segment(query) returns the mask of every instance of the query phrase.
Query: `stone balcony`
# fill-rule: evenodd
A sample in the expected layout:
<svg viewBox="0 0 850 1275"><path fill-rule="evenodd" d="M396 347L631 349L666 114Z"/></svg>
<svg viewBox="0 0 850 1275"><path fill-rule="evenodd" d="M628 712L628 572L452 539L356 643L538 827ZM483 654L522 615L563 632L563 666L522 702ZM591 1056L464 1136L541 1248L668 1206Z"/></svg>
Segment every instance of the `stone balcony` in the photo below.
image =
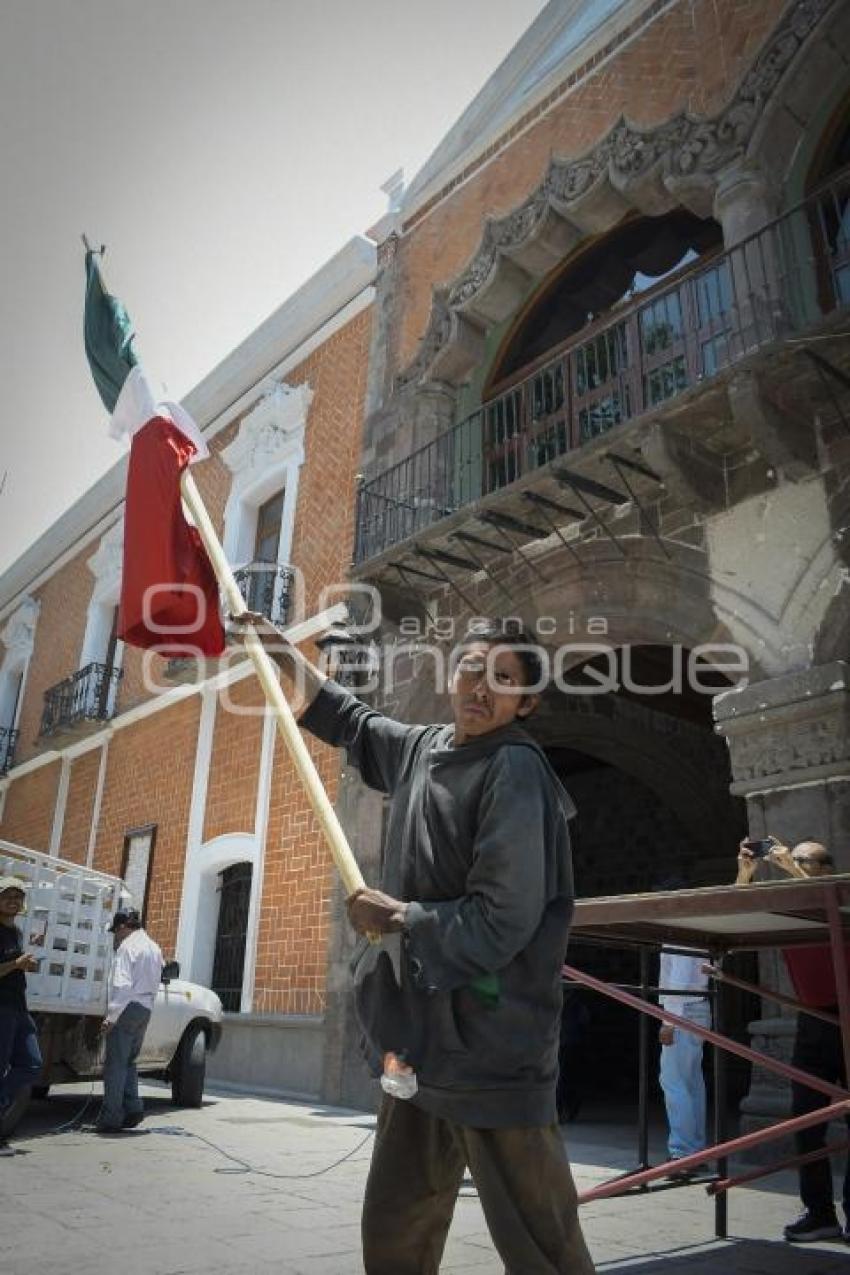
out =
<svg viewBox="0 0 850 1275"><path fill-rule="evenodd" d="M540 541L556 536L568 546L581 535L665 534L661 518L675 488L678 502L708 513L775 484L778 473L798 479L819 466L813 413L827 420L850 385L850 351L843 334L850 297L850 172L838 179L734 248L705 259L620 304L522 374L499 396L410 455L361 484L358 497L354 574L382 584L428 592L476 572L496 570Z"/></svg>

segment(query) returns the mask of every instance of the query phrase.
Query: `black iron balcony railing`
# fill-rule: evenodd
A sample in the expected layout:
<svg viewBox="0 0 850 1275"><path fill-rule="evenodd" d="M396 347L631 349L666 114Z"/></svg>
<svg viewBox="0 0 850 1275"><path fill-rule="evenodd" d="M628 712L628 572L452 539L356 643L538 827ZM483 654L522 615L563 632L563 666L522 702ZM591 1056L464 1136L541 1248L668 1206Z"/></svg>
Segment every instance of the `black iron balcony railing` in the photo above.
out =
<svg viewBox="0 0 850 1275"><path fill-rule="evenodd" d="M850 304L850 170L846 170L830 184L734 248L693 266L650 292L622 303L462 422L361 487L358 498L355 562L363 563L472 502L508 486L538 467L577 449L617 425L663 405L755 351L806 329Z"/></svg>
<svg viewBox="0 0 850 1275"><path fill-rule="evenodd" d="M114 715L117 696L117 687L122 675L121 669L103 663L91 663L45 692L40 732L41 737L48 737L70 729L84 722L95 722L108 720Z"/></svg>
<svg viewBox="0 0 850 1275"><path fill-rule="evenodd" d="M13 765L14 755L19 733L17 729L5 728L0 728L0 776L6 775Z"/></svg>
<svg viewBox="0 0 850 1275"><path fill-rule="evenodd" d="M290 610L295 578L293 569L283 564L262 561L248 564L233 573L249 610L260 613L275 624L285 624Z"/></svg>

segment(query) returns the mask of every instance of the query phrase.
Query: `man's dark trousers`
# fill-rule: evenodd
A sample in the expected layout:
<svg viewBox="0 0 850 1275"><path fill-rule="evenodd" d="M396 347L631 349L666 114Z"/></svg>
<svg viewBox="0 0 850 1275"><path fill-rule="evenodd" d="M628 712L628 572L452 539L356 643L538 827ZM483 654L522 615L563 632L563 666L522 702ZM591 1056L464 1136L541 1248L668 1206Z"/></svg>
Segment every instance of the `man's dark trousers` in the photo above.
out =
<svg viewBox="0 0 850 1275"><path fill-rule="evenodd" d="M97 1123L99 1129L122 1129L124 1117L140 1115L145 1107L139 1096L136 1063L151 1014L149 1010L137 1002L130 1001L106 1036L103 1079L104 1097Z"/></svg>
<svg viewBox="0 0 850 1275"><path fill-rule="evenodd" d="M25 1009L0 1007L0 1117L21 1090L35 1081L42 1068L42 1059L39 1047L36 1026L32 1018Z"/></svg>
<svg viewBox="0 0 850 1275"><path fill-rule="evenodd" d="M594 1269L579 1226L576 1188L557 1126L499 1129L475 1129L430 1115L408 1102L383 1096L363 1210L363 1252L366 1275L437 1275L460 1184L468 1164L493 1241L505 1266L506 1275L593 1275Z"/></svg>
<svg viewBox="0 0 850 1275"><path fill-rule="evenodd" d="M801 1011L798 1021L792 1062L794 1066L826 1081L841 1085L845 1083L843 1050L840 1031L838 1027ZM834 1207L832 1172L829 1157L818 1159L799 1168L801 1202L817 1216L830 1215ZM832 1101L825 1095L802 1085L792 1082L792 1106L794 1115L806 1114ZM798 1154L804 1154L823 1147L827 1140L827 1125L821 1124L798 1133L795 1140ZM850 1154L848 1156L843 1189L843 1206L850 1222ZM827 1007L825 1012L837 1014L837 1007Z"/></svg>

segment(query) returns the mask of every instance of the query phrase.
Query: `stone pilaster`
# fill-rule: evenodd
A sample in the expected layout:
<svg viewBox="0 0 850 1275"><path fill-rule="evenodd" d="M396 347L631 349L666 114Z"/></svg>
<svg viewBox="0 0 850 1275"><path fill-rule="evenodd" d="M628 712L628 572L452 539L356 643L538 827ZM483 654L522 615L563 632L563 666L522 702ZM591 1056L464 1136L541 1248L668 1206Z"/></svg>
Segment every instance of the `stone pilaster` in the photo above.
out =
<svg viewBox="0 0 850 1275"><path fill-rule="evenodd" d="M747 799L750 834L757 837L772 834L791 846L804 839L816 839L827 845L835 856L838 871L850 869L850 667L838 661L721 694L714 703L716 728L729 744L733 777L732 792ZM790 1115L790 1085L775 1074L756 1067L752 1074L750 1090L741 1105L743 1134ZM795 1028L794 1015L779 1011L773 1003L764 1000L761 1017L749 1024L753 1048L784 1061L790 1061ZM781 954L771 951L760 954L759 982L789 994L790 988ZM792 1152L789 1144L773 1143L757 1152L756 1159L780 1159Z"/></svg>

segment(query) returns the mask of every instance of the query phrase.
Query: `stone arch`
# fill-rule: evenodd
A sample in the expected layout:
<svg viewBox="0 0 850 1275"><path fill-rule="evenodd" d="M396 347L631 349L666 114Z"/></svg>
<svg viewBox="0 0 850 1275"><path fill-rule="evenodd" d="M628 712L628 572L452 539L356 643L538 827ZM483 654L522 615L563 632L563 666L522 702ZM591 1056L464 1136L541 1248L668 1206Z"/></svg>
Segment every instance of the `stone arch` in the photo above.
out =
<svg viewBox="0 0 850 1275"><path fill-rule="evenodd" d="M534 283L543 280L585 236L605 234L632 210L656 217L682 204L701 216L711 215L720 172L750 152L767 106L778 87L788 81L790 69L801 63L800 50L820 39L820 28L842 8L841 0L796 0L784 15L724 109L712 118L698 118L684 111L660 125L641 130L623 118L585 155L567 161L553 158L539 187L506 217L487 219L479 248L461 274L447 286L434 291L429 322L414 360L395 378L398 390L426 381L458 386L483 359L485 332L514 313Z"/></svg>
<svg viewBox="0 0 850 1275"><path fill-rule="evenodd" d="M630 718L627 704L612 705L598 700L583 700L561 712L557 701L551 699L545 709L532 724L532 732L542 746L572 749L631 776L655 794L661 803L672 811L685 829L690 829L705 858L716 858L721 805L729 799L728 788L723 792L720 785L709 783L704 768L699 765L693 737L697 729L678 723L668 739L660 731L661 716L649 710L640 721L637 714ZM718 750L723 751L723 741L716 741Z"/></svg>
<svg viewBox="0 0 850 1275"><path fill-rule="evenodd" d="M803 55L789 59L775 89L767 98L747 146L747 157L769 176L777 194L786 205L796 203L804 194L807 175L829 121L850 91L850 71L844 51L850 46L850 9L844 4L822 5L823 17L810 32Z"/></svg>
<svg viewBox="0 0 850 1275"><path fill-rule="evenodd" d="M554 616L559 634L574 632L573 642L580 639L587 617L603 617L607 625L604 641L615 647L628 643L654 645L678 644L688 650L707 643L740 645L747 654L751 680L757 680L783 666L785 638L780 619L748 591L711 573L706 552L686 544L665 540L671 557L662 557L654 544L645 538L633 537L623 541L627 557L619 556L599 541L583 545L580 563L559 556L557 571L548 586L536 585L532 602L534 615ZM573 664L585 658L578 651Z"/></svg>

